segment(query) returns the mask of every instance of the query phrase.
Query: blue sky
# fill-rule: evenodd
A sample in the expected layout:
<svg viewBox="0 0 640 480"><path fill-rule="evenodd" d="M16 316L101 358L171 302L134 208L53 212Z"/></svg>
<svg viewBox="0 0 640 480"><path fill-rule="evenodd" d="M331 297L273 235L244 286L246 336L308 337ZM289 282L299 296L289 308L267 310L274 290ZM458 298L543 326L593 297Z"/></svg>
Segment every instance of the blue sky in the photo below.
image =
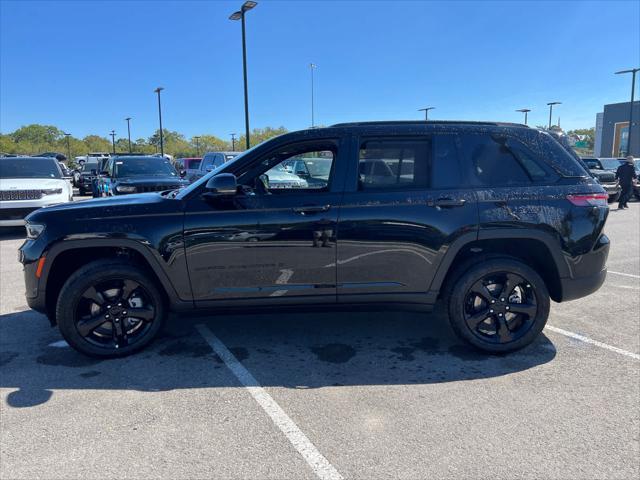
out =
<svg viewBox="0 0 640 480"><path fill-rule="evenodd" d="M316 63L316 123L327 125L342 121L423 118L417 108L434 105L430 118L522 121L518 108L531 107L530 124L547 124L547 101L563 101L554 111L554 123L559 114L563 128L592 127L603 104L629 101L631 78L613 75L613 71L640 66L640 2L546 2L502 1L498 2L286 1L263 1L247 15L247 38L251 127L284 126L292 130L310 126L310 62ZM127 115L132 117L132 138L148 137L157 126L156 86L163 86L163 126L190 136L209 132L227 139L230 132L243 132L242 66L240 24L227 19L242 1L83 1L0 1L0 129L4 134L28 123L53 124L79 137L93 132L106 136L111 129L125 136Z"/></svg>

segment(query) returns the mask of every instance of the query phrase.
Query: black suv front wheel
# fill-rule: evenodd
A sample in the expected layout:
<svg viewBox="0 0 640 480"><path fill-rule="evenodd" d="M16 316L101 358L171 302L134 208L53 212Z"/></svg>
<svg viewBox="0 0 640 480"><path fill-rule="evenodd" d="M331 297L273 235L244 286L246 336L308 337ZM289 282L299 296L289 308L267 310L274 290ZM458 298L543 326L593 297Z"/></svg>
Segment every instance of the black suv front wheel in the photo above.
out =
<svg viewBox="0 0 640 480"><path fill-rule="evenodd" d="M75 349L85 354L98 357L120 357L128 355L143 348L153 339L160 329L165 317L165 309L162 295L148 274L141 268L119 260L104 259L92 262L74 272L61 289L57 302L56 315L60 330L65 340Z"/></svg>
<svg viewBox="0 0 640 480"><path fill-rule="evenodd" d="M517 350L531 343L543 329L548 317L550 306L549 294L544 281L533 269L518 260L509 258L496 258L480 262L459 271L450 289L447 305L451 324L458 336L475 347L490 353L503 353Z"/></svg>

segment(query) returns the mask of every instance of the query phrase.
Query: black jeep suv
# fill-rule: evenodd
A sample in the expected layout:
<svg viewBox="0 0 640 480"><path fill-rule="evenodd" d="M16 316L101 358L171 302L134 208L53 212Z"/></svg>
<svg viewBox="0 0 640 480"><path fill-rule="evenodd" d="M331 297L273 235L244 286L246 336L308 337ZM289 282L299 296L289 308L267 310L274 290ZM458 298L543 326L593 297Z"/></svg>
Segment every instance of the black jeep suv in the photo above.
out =
<svg viewBox="0 0 640 480"><path fill-rule="evenodd" d="M254 147L182 190L119 196L44 208L27 216L28 238L20 250L29 305L58 325L65 339L79 351L96 356L122 356L143 348L157 334L168 312L255 307L389 303L425 306L427 310L442 297L454 331L467 342L487 352L508 352L530 344L546 325L551 299L558 302L580 298L598 289L605 279L609 240L602 232L608 213L606 193L574 157L547 133L516 124L468 122L369 122L346 124L285 134ZM296 157L318 157L332 161L327 183L292 182L286 187L270 188L269 177L279 178L285 163Z"/></svg>

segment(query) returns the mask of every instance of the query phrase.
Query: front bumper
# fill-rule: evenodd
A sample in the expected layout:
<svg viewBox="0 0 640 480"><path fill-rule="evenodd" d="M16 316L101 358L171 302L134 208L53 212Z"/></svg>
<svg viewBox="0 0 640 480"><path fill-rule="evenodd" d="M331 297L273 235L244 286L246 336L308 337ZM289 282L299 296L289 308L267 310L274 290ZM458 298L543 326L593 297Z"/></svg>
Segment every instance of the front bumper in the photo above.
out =
<svg viewBox="0 0 640 480"><path fill-rule="evenodd" d="M68 202L70 199L63 194L48 195L40 199L34 200L10 200L0 202L0 226L21 226L25 224L24 218L34 211L40 208L52 205Z"/></svg>

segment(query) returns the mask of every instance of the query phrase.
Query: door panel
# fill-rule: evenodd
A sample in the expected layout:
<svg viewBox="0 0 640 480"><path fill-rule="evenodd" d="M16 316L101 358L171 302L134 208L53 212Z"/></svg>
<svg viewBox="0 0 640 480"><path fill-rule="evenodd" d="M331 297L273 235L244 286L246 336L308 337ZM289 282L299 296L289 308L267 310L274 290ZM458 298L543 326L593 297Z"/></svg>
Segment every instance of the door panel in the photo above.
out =
<svg viewBox="0 0 640 480"><path fill-rule="evenodd" d="M221 300L250 297L252 290L259 286L266 260L260 258L256 251L257 240L259 237L258 220L260 213L257 207L255 197L241 196L232 199L215 202L206 201L198 196L190 200L186 209L184 230L185 248L194 301Z"/></svg>
<svg viewBox="0 0 640 480"><path fill-rule="evenodd" d="M260 289L254 293L260 297L281 297L314 296L316 301L335 302L336 286L336 239L340 194L327 192L308 192L299 194L269 195L261 198L261 210L258 229L260 233L255 245L255 250L260 258L269 260L264 262L259 274Z"/></svg>
<svg viewBox="0 0 640 480"><path fill-rule="evenodd" d="M462 190L424 190L405 192L371 193L359 192L346 194L340 214L338 260L338 288L339 300L345 295L382 293L401 294L426 293L436 272L441 258L449 245L461 235L477 229L477 209L473 192Z"/></svg>

